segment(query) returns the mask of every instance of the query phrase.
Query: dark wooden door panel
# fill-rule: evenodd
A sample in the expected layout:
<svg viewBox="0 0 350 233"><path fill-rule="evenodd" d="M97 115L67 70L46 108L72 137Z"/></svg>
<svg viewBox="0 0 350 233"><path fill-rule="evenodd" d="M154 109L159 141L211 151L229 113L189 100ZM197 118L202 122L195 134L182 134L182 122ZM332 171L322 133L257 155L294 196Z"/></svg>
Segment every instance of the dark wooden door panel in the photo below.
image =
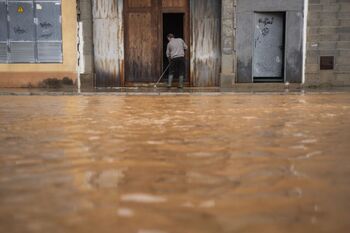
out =
<svg viewBox="0 0 350 233"><path fill-rule="evenodd" d="M186 4L188 0L162 0L162 7L165 8L186 8Z"/></svg>
<svg viewBox="0 0 350 233"><path fill-rule="evenodd" d="M153 68L155 60L154 59L152 48L153 43L156 43L156 39L152 32L152 16L150 12L145 13L129 13L128 16L129 27L127 36L128 40L128 52L127 67L128 81L133 82L142 82L153 81L155 74L154 68Z"/></svg>
<svg viewBox="0 0 350 233"><path fill-rule="evenodd" d="M126 5L130 8L148 7L151 7L152 5L151 0L128 0L128 5Z"/></svg>
<svg viewBox="0 0 350 233"><path fill-rule="evenodd" d="M125 63L126 73L126 82L154 82L157 78L160 69L158 68L159 64L157 57L158 47L158 27L157 0L125 0L126 5L125 6L125 45L126 59Z"/></svg>

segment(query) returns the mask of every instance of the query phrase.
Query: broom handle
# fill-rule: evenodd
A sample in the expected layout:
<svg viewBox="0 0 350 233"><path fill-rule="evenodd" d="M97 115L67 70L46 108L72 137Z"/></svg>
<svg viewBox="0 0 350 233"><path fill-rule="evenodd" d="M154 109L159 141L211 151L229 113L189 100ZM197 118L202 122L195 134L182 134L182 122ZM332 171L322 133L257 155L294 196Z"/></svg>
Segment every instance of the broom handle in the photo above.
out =
<svg viewBox="0 0 350 233"><path fill-rule="evenodd" d="M156 84L156 86L157 86L163 77L165 73L166 73L169 68L170 64L166 67L166 68L163 73L160 77Z"/></svg>

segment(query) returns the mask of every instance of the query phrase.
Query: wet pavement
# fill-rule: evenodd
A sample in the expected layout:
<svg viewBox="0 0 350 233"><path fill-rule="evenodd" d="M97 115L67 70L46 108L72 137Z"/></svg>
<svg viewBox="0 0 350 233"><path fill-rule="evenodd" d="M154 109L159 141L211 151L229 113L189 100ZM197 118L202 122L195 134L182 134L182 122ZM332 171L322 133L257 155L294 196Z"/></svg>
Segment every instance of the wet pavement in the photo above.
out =
<svg viewBox="0 0 350 233"><path fill-rule="evenodd" d="M249 94L130 96L92 95L84 96L0 96L0 232L13 233L37 232L42 233L87 233L91 232L116 233L246 233L312 233L348 233L350 228L350 92L325 92L321 93L269 93Z"/></svg>

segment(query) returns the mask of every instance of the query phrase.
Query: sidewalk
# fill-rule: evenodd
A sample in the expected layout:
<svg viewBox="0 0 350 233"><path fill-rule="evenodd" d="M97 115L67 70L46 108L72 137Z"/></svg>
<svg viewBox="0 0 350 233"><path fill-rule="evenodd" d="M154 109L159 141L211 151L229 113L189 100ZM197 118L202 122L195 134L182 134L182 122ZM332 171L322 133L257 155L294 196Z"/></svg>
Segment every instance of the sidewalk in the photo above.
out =
<svg viewBox="0 0 350 233"><path fill-rule="evenodd" d="M350 92L350 87L332 87L314 88L304 87L300 84L292 84L288 85L282 84L237 84L232 88L226 89L216 88L218 87L210 88L186 87L183 89L179 89L175 87L170 89L163 87L154 88L153 86L131 87L100 88L83 88L79 91L74 87L69 87L57 89L43 88L0 88L0 96L8 95L21 96L42 95L57 96L66 95L70 96L79 95L87 96L94 95L137 96L158 96L181 95L218 95L241 94L268 93L276 93L280 94L285 93L302 93L309 92L307 93L332 92Z"/></svg>

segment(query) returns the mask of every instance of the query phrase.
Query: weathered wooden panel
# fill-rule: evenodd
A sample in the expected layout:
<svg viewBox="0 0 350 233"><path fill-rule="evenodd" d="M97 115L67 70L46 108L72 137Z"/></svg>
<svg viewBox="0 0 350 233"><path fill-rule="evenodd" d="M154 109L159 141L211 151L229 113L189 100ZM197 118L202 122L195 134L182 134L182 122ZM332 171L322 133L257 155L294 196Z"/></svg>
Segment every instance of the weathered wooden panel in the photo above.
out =
<svg viewBox="0 0 350 233"><path fill-rule="evenodd" d="M93 0L93 10L92 8L93 18L96 19L108 19L117 18L118 10L118 1L113 1L107 0L109 1L103 0Z"/></svg>
<svg viewBox="0 0 350 233"><path fill-rule="evenodd" d="M162 0L162 7L165 8L176 8L185 7L188 0Z"/></svg>
<svg viewBox="0 0 350 233"><path fill-rule="evenodd" d="M128 27L127 42L128 46L127 51L128 56L127 63L127 81L134 82L153 82L155 77L154 66L156 62L154 55L154 52L152 48L155 42L156 38L153 32L152 27L152 12L147 12L143 13L128 13Z"/></svg>
<svg viewBox="0 0 350 233"><path fill-rule="evenodd" d="M128 7L132 8L143 7L150 7L152 6L151 1L152 0L128 0Z"/></svg>
<svg viewBox="0 0 350 233"><path fill-rule="evenodd" d="M124 15L125 25L125 66L126 76L125 81L129 83L136 82L154 82L157 78L160 72L159 57L158 53L160 49L158 38L158 29L159 7L160 1L156 0L148 1L136 1L125 0L125 10ZM146 5L152 7L139 7Z"/></svg>
<svg viewBox="0 0 350 233"><path fill-rule="evenodd" d="M123 63L124 59L123 50L123 29L122 24L123 4L122 0L109 1L103 0L92 0L93 24L94 55L94 59L96 78L96 86L101 87L109 87L120 86L121 82L123 79Z"/></svg>
<svg viewBox="0 0 350 233"><path fill-rule="evenodd" d="M191 51L191 77L193 86L218 86L221 66L221 23L221 1L217 0L190 0L191 20L191 32L192 36Z"/></svg>

